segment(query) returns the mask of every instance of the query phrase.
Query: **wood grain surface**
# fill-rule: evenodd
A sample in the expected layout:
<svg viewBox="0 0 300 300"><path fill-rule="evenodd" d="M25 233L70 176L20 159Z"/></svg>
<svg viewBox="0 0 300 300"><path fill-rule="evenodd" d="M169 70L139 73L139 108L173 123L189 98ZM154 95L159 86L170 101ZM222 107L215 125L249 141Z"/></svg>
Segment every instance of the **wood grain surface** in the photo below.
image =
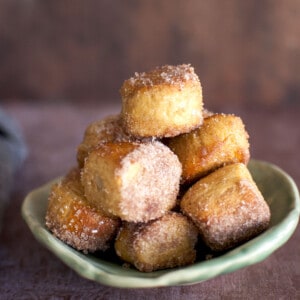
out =
<svg viewBox="0 0 300 300"><path fill-rule="evenodd" d="M45 103L33 104L33 103L16 102L7 103L2 107L21 125L29 150L28 158L17 174L13 194L5 212L3 228L0 234L0 299L7 299L271 299L300 299L300 250L299 246L300 232L298 227L290 240L282 247L261 263L213 279L196 285L147 289L122 289L107 287L80 277L35 240L22 218L20 212L22 201L29 191L64 173L74 164L76 147L81 140L84 129L90 122L112 113L118 112L120 108L118 105L105 106L101 105L78 105L67 103L53 104ZM300 184L299 153L300 142L299 129L300 124L299 109L287 109L267 108L253 109L231 106L220 106L219 111L235 113L243 118L250 136L252 157L274 163L282 168L292 176L299 187Z"/></svg>

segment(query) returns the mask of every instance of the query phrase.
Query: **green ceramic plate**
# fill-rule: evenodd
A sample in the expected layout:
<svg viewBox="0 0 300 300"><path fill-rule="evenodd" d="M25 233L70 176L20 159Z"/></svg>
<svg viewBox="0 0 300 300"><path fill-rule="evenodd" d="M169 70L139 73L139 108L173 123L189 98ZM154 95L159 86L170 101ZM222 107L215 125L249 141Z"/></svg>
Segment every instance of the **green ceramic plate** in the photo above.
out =
<svg viewBox="0 0 300 300"><path fill-rule="evenodd" d="M133 269L125 268L117 261L90 254L85 255L75 250L58 240L45 228L44 219L47 203L47 199L52 182L45 185L33 191L26 197L22 206L22 214L29 227L36 239L51 251L70 267L83 277L111 286L119 287L134 288L168 286L198 283L229 272L260 262L285 243L293 233L298 223L300 207L299 200L299 193L295 184L291 177L274 165L264 162L252 160L248 166L254 179L270 206L272 216L270 229L248 242L218 257L198 262L191 266L174 269L163 270L150 273L143 273Z"/></svg>

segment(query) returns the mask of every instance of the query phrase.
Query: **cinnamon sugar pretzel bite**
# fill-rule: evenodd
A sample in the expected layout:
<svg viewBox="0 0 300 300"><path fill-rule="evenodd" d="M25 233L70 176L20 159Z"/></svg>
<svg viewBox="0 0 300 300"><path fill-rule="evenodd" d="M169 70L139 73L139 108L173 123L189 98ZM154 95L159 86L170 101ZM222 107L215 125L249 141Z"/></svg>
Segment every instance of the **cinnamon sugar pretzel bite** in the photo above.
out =
<svg viewBox="0 0 300 300"><path fill-rule="evenodd" d="M192 219L199 229L203 241L214 251L223 251L236 246L254 237L263 231L268 227L270 219L270 209L252 178L250 173L245 165L241 163L235 163L221 168L196 182L186 193L183 197L180 205L183 212Z"/></svg>
<svg viewBox="0 0 300 300"><path fill-rule="evenodd" d="M125 133L120 120L120 115L111 115L99 120L93 122L88 125L84 133L83 139L77 148L77 160L79 167L83 167L85 158L88 156L89 152L97 147L100 143L107 142L113 142L113 141L117 142L135 140L134 138L129 135Z"/></svg>
<svg viewBox="0 0 300 300"><path fill-rule="evenodd" d="M198 231L193 223L180 213L170 212L160 218L146 223L124 223L119 232L115 242L115 249L118 256L125 261L133 265L139 270L143 272L149 272L161 269L169 268L187 265L191 264L195 261L196 255L195 245L197 241Z"/></svg>
<svg viewBox="0 0 300 300"><path fill-rule="evenodd" d="M240 117L229 114L209 114L204 119L203 124L197 129L185 134L173 138L167 139L165 142L178 157L182 165L182 183L191 183L222 166L233 163L240 162L247 164L250 157L248 137L245 127Z"/></svg>
<svg viewBox="0 0 300 300"><path fill-rule="evenodd" d="M176 156L168 147L157 141L154 142L142 143L118 142L120 143L105 143L100 145L90 153L85 162L82 172L81 180L84 187L86 197L91 204L107 214L119 217L123 220L131 222L145 222L159 217L175 206L178 192L181 173L181 165Z"/></svg>
<svg viewBox="0 0 300 300"><path fill-rule="evenodd" d="M137 73L132 77L124 82L120 91L122 99L122 109L121 114L124 127L129 134L140 137L168 137L187 132L200 126L203 120L202 111L203 104L202 97L202 88L198 77L190 65L182 64L184 65L172 66L168 65L160 67L146 73Z"/></svg>
<svg viewBox="0 0 300 300"><path fill-rule="evenodd" d="M80 180L80 172L78 168L74 168L59 182L53 185L49 196L49 200L46 215L46 226L56 237L73 247L86 253L100 250L104 251L108 249L118 230L120 225L120 220L105 216L87 202L84 196Z"/></svg>

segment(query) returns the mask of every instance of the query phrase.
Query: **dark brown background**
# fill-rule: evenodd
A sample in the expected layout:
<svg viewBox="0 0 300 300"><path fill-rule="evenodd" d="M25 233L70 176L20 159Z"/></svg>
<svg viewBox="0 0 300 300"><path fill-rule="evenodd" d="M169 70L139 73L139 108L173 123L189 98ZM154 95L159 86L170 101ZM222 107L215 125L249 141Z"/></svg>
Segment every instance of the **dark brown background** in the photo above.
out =
<svg viewBox="0 0 300 300"><path fill-rule="evenodd" d="M71 101L76 102L119 101L119 85L136 71L144 71L163 64L192 63L203 85L205 100L209 107L221 103L246 103L250 105L265 104L273 106L281 104L294 105L300 102L300 0L227 1L167 0L140 1L136 0L124 1L120 0L86 1L73 0L59 1L36 1L0 0L0 101L20 100L25 101Z"/></svg>

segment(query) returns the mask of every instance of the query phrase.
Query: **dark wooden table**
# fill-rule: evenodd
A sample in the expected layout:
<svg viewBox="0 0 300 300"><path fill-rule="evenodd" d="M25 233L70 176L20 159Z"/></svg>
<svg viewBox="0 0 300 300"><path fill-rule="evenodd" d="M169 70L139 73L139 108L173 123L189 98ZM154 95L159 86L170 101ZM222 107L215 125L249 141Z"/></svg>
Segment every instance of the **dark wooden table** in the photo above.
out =
<svg viewBox="0 0 300 300"><path fill-rule="evenodd" d="M21 216L20 209L24 198L29 191L66 172L75 162L76 147L81 140L83 132L87 124L108 114L118 112L121 107L111 106L89 106L66 104L27 104L16 101L2 106L21 126L29 151L28 157L16 176L15 187L4 216L3 227L0 237L0 299L169 299L300 299L300 231L298 227L289 241L264 261L255 265L195 285L145 289L121 289L104 286L100 284L80 277L35 240ZM254 109L242 107L217 108L219 111L235 113L243 118L250 136L252 157L274 163L290 174L299 186L300 182L299 152L300 146L300 106L287 109L277 108Z"/></svg>

